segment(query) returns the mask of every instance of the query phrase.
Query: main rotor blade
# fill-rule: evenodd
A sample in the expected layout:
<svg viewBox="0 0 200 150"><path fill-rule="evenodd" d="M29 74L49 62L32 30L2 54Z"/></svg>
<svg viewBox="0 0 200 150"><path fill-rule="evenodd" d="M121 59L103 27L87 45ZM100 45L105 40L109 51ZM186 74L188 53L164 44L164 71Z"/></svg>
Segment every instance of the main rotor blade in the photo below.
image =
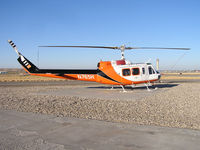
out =
<svg viewBox="0 0 200 150"><path fill-rule="evenodd" d="M78 48L99 48L112 49L119 49L119 47L113 47L99 46L38 46L41 47L65 47Z"/></svg>
<svg viewBox="0 0 200 150"><path fill-rule="evenodd" d="M116 47L102 46L38 46L41 47L64 47L79 48L97 48L112 49L116 49L120 50L124 49L124 50L139 49L162 49L177 50L190 50L190 48L171 48L157 47Z"/></svg>
<svg viewBox="0 0 200 150"><path fill-rule="evenodd" d="M124 48L128 50L135 49L163 49L176 50L190 50L190 48L171 48L157 47L126 47Z"/></svg>

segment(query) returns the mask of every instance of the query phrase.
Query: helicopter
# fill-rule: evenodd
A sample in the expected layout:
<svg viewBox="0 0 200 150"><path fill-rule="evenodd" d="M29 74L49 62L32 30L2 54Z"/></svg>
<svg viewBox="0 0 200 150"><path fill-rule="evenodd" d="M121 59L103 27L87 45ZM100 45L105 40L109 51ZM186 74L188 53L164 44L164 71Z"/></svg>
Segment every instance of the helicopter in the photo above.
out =
<svg viewBox="0 0 200 150"><path fill-rule="evenodd" d="M127 47L123 45L119 47L103 46L38 46L41 47L54 47L77 48L93 48L117 50L121 50L121 59L117 60L109 61L100 61L97 65L97 69L40 69L36 66L19 52L15 44L10 40L8 40L9 44L13 47L17 54L19 56L17 60L21 64L25 71L31 75L48 77L65 79L70 80L74 80L89 81L112 85L112 89L114 85L120 85L125 93L124 87L128 85L134 87L138 84L144 84L147 88L149 90L148 86L150 86L156 81L160 80L161 74L155 69L151 63L133 63L125 59L124 54L125 50L150 49L158 49L181 50L190 50L190 48L174 48L152 47Z"/></svg>

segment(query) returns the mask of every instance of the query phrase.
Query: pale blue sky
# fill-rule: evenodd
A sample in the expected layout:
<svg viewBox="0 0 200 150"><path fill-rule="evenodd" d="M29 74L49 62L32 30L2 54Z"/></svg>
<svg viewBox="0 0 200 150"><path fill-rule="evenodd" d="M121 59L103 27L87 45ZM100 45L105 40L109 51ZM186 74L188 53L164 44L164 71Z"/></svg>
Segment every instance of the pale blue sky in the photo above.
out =
<svg viewBox="0 0 200 150"><path fill-rule="evenodd" d="M181 51L159 50L142 50L126 51L125 57L133 62L144 62L151 58L151 62L155 64L156 57L160 59L160 69L171 69L178 60L178 62L173 69L200 69L200 16L200 0L8 0L0 0L0 68L19 68L20 66L17 61L17 56L7 42L8 39L13 40L23 55L37 65L37 53L39 45L91 45L114 46L119 46L123 44L130 46L187 47L192 48L189 52ZM39 48L40 53L39 66L42 68L96 68L96 65L99 60L111 60L120 59L120 53L116 51L104 49L47 48L46 48Z"/></svg>

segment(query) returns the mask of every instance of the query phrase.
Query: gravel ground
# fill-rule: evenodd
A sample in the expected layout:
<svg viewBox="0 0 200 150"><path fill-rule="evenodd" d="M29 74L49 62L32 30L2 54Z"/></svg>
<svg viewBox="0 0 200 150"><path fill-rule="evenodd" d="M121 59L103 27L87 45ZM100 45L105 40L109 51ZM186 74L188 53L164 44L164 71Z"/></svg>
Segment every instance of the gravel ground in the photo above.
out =
<svg viewBox="0 0 200 150"><path fill-rule="evenodd" d="M115 122L132 123L136 124L149 125L165 126L172 127L185 128L200 129L200 83L182 83L177 86L163 88L159 88L157 92L151 92L151 94L147 96L142 96L141 99L137 97L137 100L126 100L122 101L120 100L116 100L93 98L84 98L76 96L50 95L38 95L37 92L48 91L54 91L59 89L66 88L66 85L56 86L41 86L37 85L33 86L4 86L6 85L0 86L0 109L11 109L26 112L31 112L47 114L54 114L58 116L62 116L101 120ZM147 90L143 89L139 89L145 93ZM126 93L122 93L125 97L126 97ZM131 93L134 96L134 91ZM101 89L95 89L98 90L103 90ZM136 89L135 93L137 93Z"/></svg>

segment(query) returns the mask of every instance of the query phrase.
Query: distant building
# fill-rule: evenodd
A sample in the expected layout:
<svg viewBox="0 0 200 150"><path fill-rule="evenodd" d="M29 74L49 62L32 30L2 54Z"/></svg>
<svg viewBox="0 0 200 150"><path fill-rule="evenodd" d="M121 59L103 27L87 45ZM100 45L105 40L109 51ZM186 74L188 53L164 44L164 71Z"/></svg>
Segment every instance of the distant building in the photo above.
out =
<svg viewBox="0 0 200 150"><path fill-rule="evenodd" d="M4 71L0 71L0 74L7 74L9 72Z"/></svg>

